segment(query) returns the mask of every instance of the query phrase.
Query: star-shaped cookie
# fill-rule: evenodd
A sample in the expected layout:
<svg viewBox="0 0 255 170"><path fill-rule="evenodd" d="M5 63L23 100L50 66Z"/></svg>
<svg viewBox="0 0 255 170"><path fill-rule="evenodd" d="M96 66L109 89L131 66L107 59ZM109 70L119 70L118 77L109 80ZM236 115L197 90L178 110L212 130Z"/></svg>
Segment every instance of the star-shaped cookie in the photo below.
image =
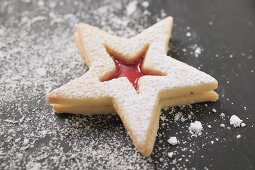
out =
<svg viewBox="0 0 255 170"><path fill-rule="evenodd" d="M46 100L53 105L53 111L58 112L85 114L90 114L95 113L99 114L116 112L120 117L131 139L135 146L143 155L148 156L152 153L153 148L159 124L160 110L164 107L189 104L207 101L216 101L218 97L217 93L213 91L218 85L217 80L209 75L190 66L166 55L169 45L173 23L173 17L167 17L134 37L127 39L111 35L93 26L86 24L80 24L77 29L74 35L75 41L80 51L82 57L90 70L82 76L75 79L49 93Z"/></svg>

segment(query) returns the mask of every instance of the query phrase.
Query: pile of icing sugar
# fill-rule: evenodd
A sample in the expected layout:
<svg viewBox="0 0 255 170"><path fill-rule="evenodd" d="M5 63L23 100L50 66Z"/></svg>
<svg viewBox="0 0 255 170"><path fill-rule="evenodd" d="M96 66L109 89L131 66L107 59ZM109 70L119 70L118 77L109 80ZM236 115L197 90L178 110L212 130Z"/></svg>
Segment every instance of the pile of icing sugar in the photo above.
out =
<svg viewBox="0 0 255 170"><path fill-rule="evenodd" d="M192 135L197 136L202 134L203 127L200 121L196 121L191 123L190 124L189 130Z"/></svg>
<svg viewBox="0 0 255 170"><path fill-rule="evenodd" d="M230 121L230 125L234 126L235 128L238 127L242 127L246 126L246 124L242 122L244 121L242 120L237 116L236 115L232 115L229 121Z"/></svg>

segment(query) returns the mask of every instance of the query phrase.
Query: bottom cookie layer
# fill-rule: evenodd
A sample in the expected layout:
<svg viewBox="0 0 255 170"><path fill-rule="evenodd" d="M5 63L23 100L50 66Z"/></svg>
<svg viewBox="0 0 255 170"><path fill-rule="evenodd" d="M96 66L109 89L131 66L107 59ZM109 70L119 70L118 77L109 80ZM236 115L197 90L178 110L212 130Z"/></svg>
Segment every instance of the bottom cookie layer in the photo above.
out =
<svg viewBox="0 0 255 170"><path fill-rule="evenodd" d="M160 101L160 108L173 107L173 106L182 105L192 104L197 103L209 101L215 101L218 99L218 95L217 93L213 91L208 91L210 92L206 92L199 94L194 94L192 95L175 98L163 99L165 100ZM66 113L81 114L85 115L96 114L108 114L113 113L111 114L116 114L116 113L115 109L111 106L97 106L99 107L94 106L90 107L86 106L78 106L66 105L62 105L54 104L53 107L53 111L59 113Z"/></svg>

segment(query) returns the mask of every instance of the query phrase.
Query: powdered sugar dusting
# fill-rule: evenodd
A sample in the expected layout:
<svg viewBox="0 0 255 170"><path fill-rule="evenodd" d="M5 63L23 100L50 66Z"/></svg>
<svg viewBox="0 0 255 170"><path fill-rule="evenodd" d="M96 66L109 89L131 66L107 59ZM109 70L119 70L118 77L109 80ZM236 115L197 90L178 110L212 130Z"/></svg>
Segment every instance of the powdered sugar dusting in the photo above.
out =
<svg viewBox="0 0 255 170"><path fill-rule="evenodd" d="M87 6L81 2L76 1L70 4L65 1L58 2L42 1L35 3L27 1L16 1L17 5L13 7L11 1L1 1L0 13L4 12L8 18L3 21L1 17L0 36L0 73L1 71L0 86L1 95L0 98L1 114L0 127L2 130L0 133L2 139L0 145L0 169L16 169L22 167L28 169L61 169L67 168L72 169L82 169L88 167L105 169L103 168L111 169L116 168L121 169L134 166L129 162L137 162L136 167L143 167L152 168L153 166L149 161L138 153L132 145L124 130L118 117L114 116L77 117L71 116L64 118L52 114L51 109L45 102L45 96L48 92L62 84L85 73L88 69L84 65L76 48L72 38L74 30L78 22L85 22L97 24L107 31L127 37L134 35L146 27L146 25L140 24L135 24L138 20L146 23L147 18L141 17L142 9L136 9L132 16L135 18L130 19L125 14L121 19L117 14L128 3L117 1L113 3L107 0ZM78 11L74 13L72 10L64 10L64 14L58 11L68 4ZM24 9L16 16L10 14L20 6ZM106 122L117 122L118 126ZM24 5L31 10L28 11L22 7ZM126 27L128 24L135 25L131 28ZM95 165L95 160L101 162Z"/></svg>
<svg viewBox="0 0 255 170"><path fill-rule="evenodd" d="M1 139L0 146L0 169L34 169L88 169L168 169L174 167L178 169L186 169L196 168L193 162L195 158L209 163L204 169L213 168L208 160L208 155L203 152L212 147L211 141L214 141L213 147L218 145L225 147L227 142L234 140L243 141L246 137L246 133L238 130L229 125L230 114L241 115L246 124L241 130L254 129L254 123L252 119L246 120L249 109L246 104L240 108L241 112L230 112L227 108L232 106L233 100L221 88L221 110L216 105L217 113L211 115L211 104L200 104L188 106L169 108L162 110L158 140L152 157L144 158L135 150L117 116L74 116L58 115L52 114L51 109L44 101L45 95L53 89L83 74L87 71L72 40L72 36L77 23L86 22L97 26L111 33L126 37L135 35L158 19L160 15L171 14L166 10L158 10L158 15L149 9L154 3L147 1L141 5L139 0L136 10L130 16L126 16L126 7L130 1L123 1L105 0L96 2L87 0L83 2L66 0L62 1L44 1L22 0L18 1L10 0L2 0L0 7L0 110L0 135ZM174 36L181 34L189 41L188 45L175 44L172 48L174 58L181 51L175 48L185 49L184 55L192 53L192 60L201 60L207 52L197 41L193 41L196 29L184 24L182 28L178 23L174 29L179 31ZM195 138L189 134L189 123L197 120L202 122L204 129L202 135ZM171 136L176 136L181 143L173 147L166 141ZM197 58L193 55L195 51L194 44L201 48L202 54ZM254 56L245 50L244 60L254 61ZM220 60L225 56L218 51L216 55L212 53L210 57ZM224 136L231 131L235 135L231 138ZM175 121L174 116L178 113L182 113L179 119ZM254 75L254 68L250 67L248 73ZM186 32L192 33L192 37L186 38ZM225 123L226 128L216 128ZM228 78L226 74L222 74L224 80ZM213 27L217 24L216 19L213 23ZM202 64L197 67L205 68ZM233 60L239 56L234 55ZM187 26L187 30L181 30ZM205 108L210 109L207 113ZM178 19L183 21L183 17Z"/></svg>

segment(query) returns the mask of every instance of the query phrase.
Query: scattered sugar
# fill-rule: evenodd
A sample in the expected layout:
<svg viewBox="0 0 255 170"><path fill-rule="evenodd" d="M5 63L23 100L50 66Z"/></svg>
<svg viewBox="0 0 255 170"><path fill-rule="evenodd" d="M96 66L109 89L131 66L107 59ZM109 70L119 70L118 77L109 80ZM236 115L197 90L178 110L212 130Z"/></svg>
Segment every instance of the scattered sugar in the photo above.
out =
<svg viewBox="0 0 255 170"><path fill-rule="evenodd" d="M169 158L173 158L174 154L173 152L169 152L168 155Z"/></svg>
<svg viewBox="0 0 255 170"><path fill-rule="evenodd" d="M238 116L234 115L232 115L230 119L230 125L234 126L236 129L236 127L240 127L243 121L244 120L241 120Z"/></svg>
<svg viewBox="0 0 255 170"><path fill-rule="evenodd" d="M177 112L179 113L175 114L174 120L175 122L179 120L182 116L182 113L181 112Z"/></svg>
<svg viewBox="0 0 255 170"><path fill-rule="evenodd" d="M32 1L30 0L20 0L25 3L30 3Z"/></svg>
<svg viewBox="0 0 255 170"><path fill-rule="evenodd" d="M186 34L186 38L187 36L188 38L192 36L190 32L187 32Z"/></svg>
<svg viewBox="0 0 255 170"><path fill-rule="evenodd" d="M185 122L187 119L183 117L181 117L181 122Z"/></svg>
<svg viewBox="0 0 255 170"><path fill-rule="evenodd" d="M40 170L41 168L41 164L36 162L28 162L27 166L26 164L26 169L29 170Z"/></svg>
<svg viewBox="0 0 255 170"><path fill-rule="evenodd" d="M25 138L23 142L23 145L27 145L29 143L29 139L27 139Z"/></svg>
<svg viewBox="0 0 255 170"><path fill-rule="evenodd" d="M190 123L189 130L190 133L195 136L198 136L202 134L203 127L200 121L196 121L192 123Z"/></svg>
<svg viewBox="0 0 255 170"><path fill-rule="evenodd" d="M165 11L166 10L161 9L160 14L162 18L166 17L167 15Z"/></svg>
<svg viewBox="0 0 255 170"><path fill-rule="evenodd" d="M238 134L237 137L238 139L241 138L241 135Z"/></svg>
<svg viewBox="0 0 255 170"><path fill-rule="evenodd" d="M225 114L223 113L220 114L221 117L225 117Z"/></svg>
<svg viewBox="0 0 255 170"><path fill-rule="evenodd" d="M200 47L196 47L194 52L195 56L195 57L199 57L199 56L201 53L201 48Z"/></svg>
<svg viewBox="0 0 255 170"><path fill-rule="evenodd" d="M249 60L253 58L252 54L251 56L250 54L247 58L248 60L249 58Z"/></svg>
<svg viewBox="0 0 255 170"><path fill-rule="evenodd" d="M149 2L147 1L142 2L141 4L144 8L148 8L149 6Z"/></svg>
<svg viewBox="0 0 255 170"><path fill-rule="evenodd" d="M168 139L168 143L174 146L178 144L179 143L176 137L171 137Z"/></svg>
<svg viewBox="0 0 255 170"><path fill-rule="evenodd" d="M225 127L225 124L220 124L220 127Z"/></svg>
<svg viewBox="0 0 255 170"><path fill-rule="evenodd" d="M136 1L133 1L129 2L126 8L127 14L128 16L133 14L136 10L137 9L137 5L138 1L134 0Z"/></svg>
<svg viewBox="0 0 255 170"><path fill-rule="evenodd" d="M38 6L43 7L44 5L44 1L40 0L37 2L37 4Z"/></svg>
<svg viewBox="0 0 255 170"><path fill-rule="evenodd" d="M217 112L216 109L215 110L213 107L212 112L216 113Z"/></svg>
<svg viewBox="0 0 255 170"><path fill-rule="evenodd" d="M192 115L188 115L188 119L191 119L192 117Z"/></svg>
<svg viewBox="0 0 255 170"><path fill-rule="evenodd" d="M241 127L245 127L247 125L245 123L241 123Z"/></svg>

